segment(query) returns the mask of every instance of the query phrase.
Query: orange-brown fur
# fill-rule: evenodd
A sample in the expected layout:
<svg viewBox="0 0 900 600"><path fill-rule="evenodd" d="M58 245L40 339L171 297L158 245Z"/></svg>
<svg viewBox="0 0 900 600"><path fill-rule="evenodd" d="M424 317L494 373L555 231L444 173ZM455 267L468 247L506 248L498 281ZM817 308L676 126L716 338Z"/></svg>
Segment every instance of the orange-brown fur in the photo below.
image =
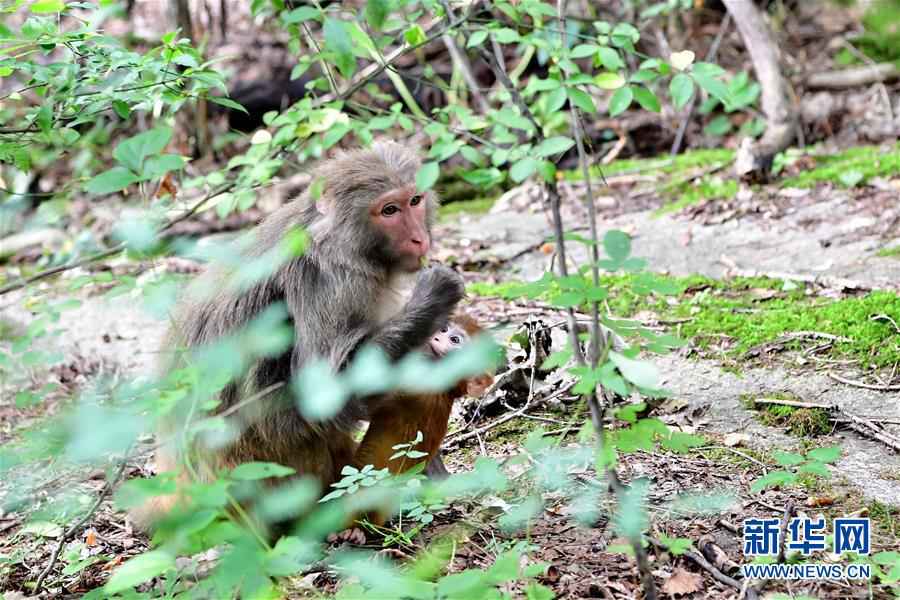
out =
<svg viewBox="0 0 900 600"><path fill-rule="evenodd" d="M430 462L438 453L447 431L449 418L454 400L467 395L478 396L494 381L491 374L481 374L462 381L450 390L441 393L401 395L398 401L377 409L373 412L368 429L355 454L353 465L358 468L371 464L377 469L387 468L393 474L404 473L416 465ZM394 446L412 441L420 430L424 439L412 448L427 455L418 459L413 459L403 456L390 460L391 456L397 452ZM482 330L475 320L465 314L457 314L450 320L462 327L469 336L474 336ZM381 525L386 519L386 515L369 515L369 520ZM402 411L396 410L398 405L403 407Z"/></svg>

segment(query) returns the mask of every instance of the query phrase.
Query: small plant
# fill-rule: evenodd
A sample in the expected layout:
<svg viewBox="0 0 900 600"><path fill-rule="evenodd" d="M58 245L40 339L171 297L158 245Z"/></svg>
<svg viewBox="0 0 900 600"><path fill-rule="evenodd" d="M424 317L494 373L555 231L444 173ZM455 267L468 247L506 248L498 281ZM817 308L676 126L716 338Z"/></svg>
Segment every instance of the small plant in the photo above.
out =
<svg viewBox="0 0 900 600"><path fill-rule="evenodd" d="M836 461L841 455L841 448L837 446L813 449L805 455L786 452L777 452L773 454L777 463L784 468L770 472L757 480L751 485L751 491L758 492L769 487L777 487L794 485L800 482L801 476L806 475L823 478L830 478L830 472L826 465Z"/></svg>
<svg viewBox="0 0 900 600"><path fill-rule="evenodd" d="M354 494L361 488L370 488L385 480L391 475L387 468L381 469L374 469L374 465L366 465L360 469L347 465L342 469L341 473L343 476L341 480L331 485L335 489L320 499L319 502L326 502L343 496L347 494Z"/></svg>

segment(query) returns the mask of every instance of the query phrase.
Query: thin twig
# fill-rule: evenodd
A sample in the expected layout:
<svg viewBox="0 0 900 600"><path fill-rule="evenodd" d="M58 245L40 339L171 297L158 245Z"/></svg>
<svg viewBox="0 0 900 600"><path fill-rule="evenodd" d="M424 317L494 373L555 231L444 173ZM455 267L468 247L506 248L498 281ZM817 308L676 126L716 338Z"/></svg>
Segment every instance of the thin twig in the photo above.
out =
<svg viewBox="0 0 900 600"><path fill-rule="evenodd" d="M742 583L723 573L711 563L701 554L692 550L688 550L682 555L709 573L717 581L738 590L742 590ZM647 540L656 547L661 550L667 551L668 549L663 543L655 538L648 536ZM751 596L748 592L748 598L756 598L755 590Z"/></svg>
<svg viewBox="0 0 900 600"><path fill-rule="evenodd" d="M896 333L900 334L900 327L894 319L888 315L884 314L878 314L871 317L870 316L870 320L875 321L888 321L893 327Z"/></svg>
<svg viewBox="0 0 900 600"><path fill-rule="evenodd" d="M465 433L457 432L446 436L447 448L452 448L469 439L476 437L509 421L521 416L528 410L539 407L556 398L565 394L575 385L574 381L565 384L555 392L547 396L526 404L516 411L505 415L486 425L471 431Z"/></svg>
<svg viewBox="0 0 900 600"><path fill-rule="evenodd" d="M28 277L22 278L0 288L0 296L23 288L33 283L63 272L71 270L112 256L125 249L126 245L124 242L105 250L76 261L44 270ZM212 198L226 192L235 185L230 183L216 190L210 192L187 210L170 220L160 228L159 233L166 232L175 225L191 217L204 204Z"/></svg>
<svg viewBox="0 0 900 600"><path fill-rule="evenodd" d="M828 372L828 376L839 382L856 387L878 391L900 391L900 385L879 385L867 384L863 382L848 379L837 375L831 372Z"/></svg>
<svg viewBox="0 0 900 600"><path fill-rule="evenodd" d="M98 509L105 498L122 477L128 462L130 449L121 460L117 471L114 477L108 480L91 509L74 524L66 530L59 540L51 556L48 564L40 574L35 584L34 593L39 592L42 588L43 583L55 565L64 546L92 517Z"/></svg>
<svg viewBox="0 0 900 600"><path fill-rule="evenodd" d="M588 161L583 142L583 127L577 108L570 100L571 125L586 189L586 202L589 219L589 229L592 241L591 250L591 267L593 287L600 287L599 270L599 239L597 230L595 206ZM601 361L605 362L610 349L610 343L601 333L599 321L599 304L595 300L591 305L591 331L589 353L589 365L595 369ZM656 589L646 552L642 543L641 534L637 534L629 540L635 555L642 582L645 600L655 600L657 596ZM605 408L601 405L596 388L586 395L598 446L598 452L602 452L604 417ZM554 203L553 219L556 236L560 251L560 273L566 277L566 266L564 258L564 240L558 191ZM561 47L567 48L567 31L565 17L566 0L557 0L557 18L559 23ZM607 466L606 471L607 478L620 501L626 489L613 466ZM574 314L571 314L572 328L575 329ZM577 334L574 340L574 347L578 345Z"/></svg>

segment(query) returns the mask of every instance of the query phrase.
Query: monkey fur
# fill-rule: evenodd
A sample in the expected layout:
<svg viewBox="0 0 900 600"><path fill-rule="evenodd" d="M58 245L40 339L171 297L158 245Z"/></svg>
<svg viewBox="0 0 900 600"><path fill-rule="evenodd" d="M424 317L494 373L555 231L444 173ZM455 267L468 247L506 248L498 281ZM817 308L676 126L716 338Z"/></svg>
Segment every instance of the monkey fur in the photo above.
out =
<svg viewBox="0 0 900 600"><path fill-rule="evenodd" d="M433 194L416 192L414 181L421 162L416 153L394 142L375 143L370 149L347 152L322 163L313 174L313 181L325 180L320 198L312 198L309 191L270 215L250 233L252 244L241 253L248 262L274 250L288 232L301 226L311 237L304 253L280 265L274 273L248 287L224 286L228 273L219 267L209 270L201 279L215 294L183 299L175 314L167 349L199 349L239 330L273 303L284 302L295 333L292 347L279 356L258 359L241 380L229 383L221 392L215 413L227 411L240 430L236 440L218 449L196 444L195 450L211 473L250 461L276 462L317 478L324 489L339 477L342 466L353 463L356 444L351 436L359 419L368 418L369 407L376 404L386 411L407 411L400 397L393 403L384 398L352 398L334 418L319 422L308 421L297 411L287 385L292 375L315 359L324 359L336 372L345 366L362 344L374 344L393 361L422 346L446 321L465 292L461 277L443 265L420 269L429 248L436 204ZM136 524L147 529L177 503L177 496L161 497L132 513ZM158 471L177 470L180 461L177 449L163 445L154 457ZM233 410L242 399L276 384L286 384L245 408ZM401 288L405 281L413 284L409 296Z"/></svg>
<svg viewBox="0 0 900 600"><path fill-rule="evenodd" d="M464 395L479 396L493 383L493 375L484 373L462 380L450 390L440 393L418 394L401 394L400 401L405 409L399 411L392 405L379 406L373 410L368 429L356 452L353 465L358 468L371 464L377 469L388 468L392 474L403 473L423 461L431 465L439 455L439 449L446 434L453 402ZM443 330L435 333L423 350L437 361L455 348L463 345L483 330L476 321L467 315L458 312ZM410 449L423 452L426 456L419 460L402 456L392 460L391 456L396 453L394 446L409 442L416 438L417 432L422 432L423 440ZM381 512L368 514L369 521L381 526L389 516ZM462 338L459 342L449 341L457 335Z"/></svg>

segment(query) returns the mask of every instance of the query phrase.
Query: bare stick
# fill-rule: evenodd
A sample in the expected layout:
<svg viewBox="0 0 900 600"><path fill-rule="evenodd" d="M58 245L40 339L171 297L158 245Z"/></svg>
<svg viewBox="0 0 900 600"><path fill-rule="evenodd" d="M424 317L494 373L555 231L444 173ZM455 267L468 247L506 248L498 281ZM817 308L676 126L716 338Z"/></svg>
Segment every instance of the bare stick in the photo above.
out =
<svg viewBox="0 0 900 600"><path fill-rule="evenodd" d="M867 384L863 382L848 379L837 375L829 371L828 376L839 382L856 387L878 391L900 391L900 385L879 385Z"/></svg>
<svg viewBox="0 0 900 600"><path fill-rule="evenodd" d="M810 74L805 81L807 87L826 89L844 89L885 82L900 76L900 69L892 63L881 63L833 71L815 72Z"/></svg>
<svg viewBox="0 0 900 600"><path fill-rule="evenodd" d="M742 584L733 578L723 573L706 559L703 555L698 552L688 550L682 555L684 556L706 571L717 581L737 590L742 590ZM667 551L668 549L662 542L652 537L648 536L647 540L656 547L661 550ZM747 598L756 598L756 592L748 590Z"/></svg>
<svg viewBox="0 0 900 600"><path fill-rule="evenodd" d="M88 512L74 524L66 530L59 540L51 556L48 564L40 574L35 584L34 592L36 593L40 591L45 580L55 565L64 546L92 517L108 494L121 478L127 465L128 459L128 452L126 452L126 456L122 458L115 476L107 481L94 504Z"/></svg>
<svg viewBox="0 0 900 600"><path fill-rule="evenodd" d="M599 240L596 221L596 211L588 161L583 142L584 131L577 107L570 101L571 124L586 190L586 206L589 217L589 228L592 242L591 249L591 264L592 282L595 287L600 287L599 272ZM605 362L611 343L602 335L599 320L599 303L594 300L591 304L591 331L589 353L590 366L595 369L601 360ZM657 595L652 573L640 533L630 539L641 577L645 600L655 600ZM604 418L605 407L601 405L595 389L587 397L592 422L597 438L598 452L602 451ZM557 16L560 28L561 47L567 48L565 14L566 0L557 0ZM607 466L606 470L607 478L621 501L625 490L613 466ZM562 247L564 243L562 228L562 220L557 200L553 216L558 245ZM565 265L563 261L561 272L565 277Z"/></svg>
<svg viewBox="0 0 900 600"><path fill-rule="evenodd" d="M114 255L126 248L126 243L120 243L108 249L76 261L48 269L10 283L0 288L0 295L7 294L54 275L99 261ZM204 204L212 198L228 191L233 188L235 184L229 184L209 193L181 214L170 220L159 229L160 233L167 231L177 224L191 217Z"/></svg>

